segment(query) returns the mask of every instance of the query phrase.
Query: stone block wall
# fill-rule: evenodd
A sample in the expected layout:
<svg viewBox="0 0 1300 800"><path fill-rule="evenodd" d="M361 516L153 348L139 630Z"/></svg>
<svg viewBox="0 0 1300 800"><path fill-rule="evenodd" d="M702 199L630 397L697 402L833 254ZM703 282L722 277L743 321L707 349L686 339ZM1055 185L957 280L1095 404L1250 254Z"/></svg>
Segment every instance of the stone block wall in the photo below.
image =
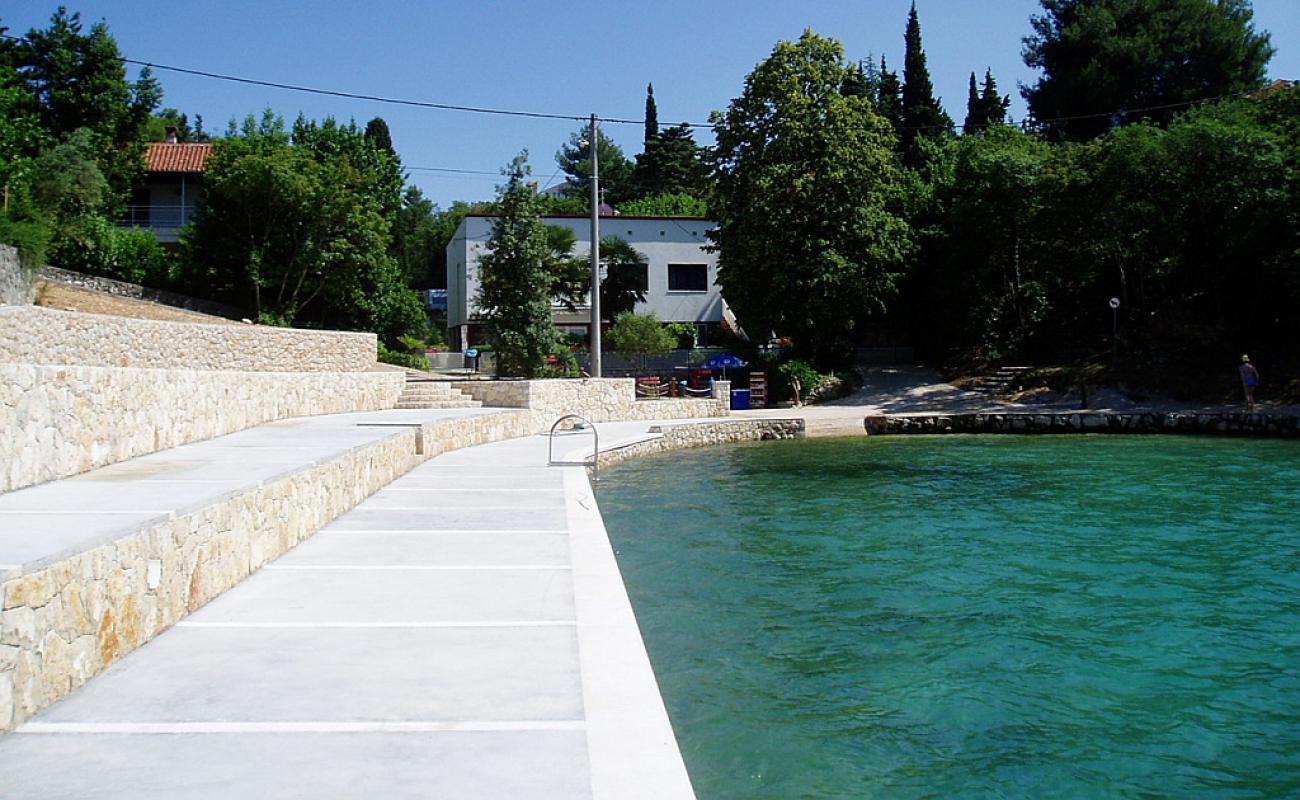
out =
<svg viewBox="0 0 1300 800"><path fill-rule="evenodd" d="M7 305L26 306L32 304L36 294L32 279L21 266L17 248L7 245L0 245L0 306Z"/></svg>
<svg viewBox="0 0 1300 800"><path fill-rule="evenodd" d="M603 451L599 456L599 466L604 467L634 458L661 452L745 441L756 441L805 438L805 424L803 419L756 419L697 423L671 426L663 428L661 437Z"/></svg>
<svg viewBox="0 0 1300 800"><path fill-rule="evenodd" d="M717 382L715 398L697 399L637 400L635 396L635 380L630 378L590 378L505 381L475 381L455 382L454 386L487 406L530 409L539 413L557 416L568 413L580 414L596 422L619 420L679 419L724 416L729 414L729 382Z"/></svg>
<svg viewBox="0 0 1300 800"><path fill-rule="evenodd" d="M394 405L405 381L402 372L322 373L233 372L89 367L58 367L0 363L0 492L72 475L136 456L229 433L274 420L297 416L388 409Z"/></svg>
<svg viewBox="0 0 1300 800"><path fill-rule="evenodd" d="M0 733L5 733L81 685L117 660L244 579L411 468L416 460L416 431L407 430L329 461L94 548L47 566L0 582Z"/></svg>
<svg viewBox="0 0 1300 800"><path fill-rule="evenodd" d="M1004 413L983 413L957 414L881 415L864 418L867 435L974 433L1009 434L1117 433L1154 434L1158 433L1283 437L1300 437L1300 416L1234 412L1073 412Z"/></svg>
<svg viewBox="0 0 1300 800"><path fill-rule="evenodd" d="M0 362L36 364L167 369L284 372L354 372L368 370L376 361L377 337L370 333L298 330L262 326L171 322L82 313L31 306L0 306Z"/></svg>

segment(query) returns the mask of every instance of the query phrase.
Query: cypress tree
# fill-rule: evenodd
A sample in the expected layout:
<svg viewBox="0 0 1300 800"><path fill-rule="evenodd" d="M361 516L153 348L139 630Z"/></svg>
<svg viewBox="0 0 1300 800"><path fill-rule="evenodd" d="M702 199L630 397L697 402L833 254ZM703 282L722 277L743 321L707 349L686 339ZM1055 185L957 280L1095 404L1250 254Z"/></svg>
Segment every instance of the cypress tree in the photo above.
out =
<svg viewBox="0 0 1300 800"><path fill-rule="evenodd" d="M659 131L657 107L653 92L653 85L648 83L647 90L647 96L645 106L645 124L644 143L647 145L658 136Z"/></svg>
<svg viewBox="0 0 1300 800"><path fill-rule="evenodd" d="M975 74L972 70L970 74L966 117L963 124L963 133L970 134L981 126L982 113L981 96L978 89Z"/></svg>
<svg viewBox="0 0 1300 800"><path fill-rule="evenodd" d="M939 136L951 131L953 123L934 96L932 82L928 72L917 11L913 1L909 15L905 37L905 56L902 91L901 132L903 158L905 165L914 166L920 161L917 139L921 136Z"/></svg>

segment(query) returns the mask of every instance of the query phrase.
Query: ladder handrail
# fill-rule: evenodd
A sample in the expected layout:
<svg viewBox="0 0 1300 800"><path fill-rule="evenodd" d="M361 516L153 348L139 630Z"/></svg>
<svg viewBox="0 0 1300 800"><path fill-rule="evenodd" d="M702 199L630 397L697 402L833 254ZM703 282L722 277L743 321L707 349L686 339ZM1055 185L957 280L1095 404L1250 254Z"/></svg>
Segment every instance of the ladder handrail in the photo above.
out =
<svg viewBox="0 0 1300 800"><path fill-rule="evenodd" d="M590 429L594 438L594 446L591 464L593 472L593 481L598 481L599 437L598 431L594 423L581 415L575 414L567 414L557 419L550 429L548 436L548 466L586 466L586 462L555 462L553 455L554 437L556 429L562 423L568 420L578 420L586 424Z"/></svg>

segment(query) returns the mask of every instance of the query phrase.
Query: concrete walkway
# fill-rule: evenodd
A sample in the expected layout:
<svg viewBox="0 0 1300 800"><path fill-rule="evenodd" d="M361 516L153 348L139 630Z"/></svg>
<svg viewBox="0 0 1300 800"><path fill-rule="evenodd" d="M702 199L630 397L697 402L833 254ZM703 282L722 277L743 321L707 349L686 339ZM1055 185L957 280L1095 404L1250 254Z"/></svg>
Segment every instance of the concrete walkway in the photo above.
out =
<svg viewBox="0 0 1300 800"><path fill-rule="evenodd" d="M290 552L130 655L0 741L0 797L260 798L333 797L436 798L673 798L693 796L590 486L581 467L546 467L547 439L536 436L447 453L420 465ZM383 412L292 420L134 460L83 477L0 496L0 531L25 514L38 514L40 529L69 530L75 521L98 526L96 536L232 489L232 484L280 472L384 431L370 426L492 411ZM644 435L649 423L601 424L602 446ZM563 439L566 460L590 448L590 437L574 432ZM0 537L0 563L30 562L6 535ZM41 502L78 512L40 513ZM56 537L61 549L79 544Z"/></svg>

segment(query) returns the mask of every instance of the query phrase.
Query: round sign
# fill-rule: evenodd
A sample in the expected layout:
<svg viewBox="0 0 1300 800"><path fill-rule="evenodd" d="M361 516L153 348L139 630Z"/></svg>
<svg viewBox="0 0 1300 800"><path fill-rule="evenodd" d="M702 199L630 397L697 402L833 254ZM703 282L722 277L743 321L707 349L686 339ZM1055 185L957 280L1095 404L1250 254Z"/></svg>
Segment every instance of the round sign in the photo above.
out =
<svg viewBox="0 0 1300 800"><path fill-rule="evenodd" d="M1113 309L1118 309L1121 304L1119 298L1112 297L1109 301L1109 306Z"/></svg>

